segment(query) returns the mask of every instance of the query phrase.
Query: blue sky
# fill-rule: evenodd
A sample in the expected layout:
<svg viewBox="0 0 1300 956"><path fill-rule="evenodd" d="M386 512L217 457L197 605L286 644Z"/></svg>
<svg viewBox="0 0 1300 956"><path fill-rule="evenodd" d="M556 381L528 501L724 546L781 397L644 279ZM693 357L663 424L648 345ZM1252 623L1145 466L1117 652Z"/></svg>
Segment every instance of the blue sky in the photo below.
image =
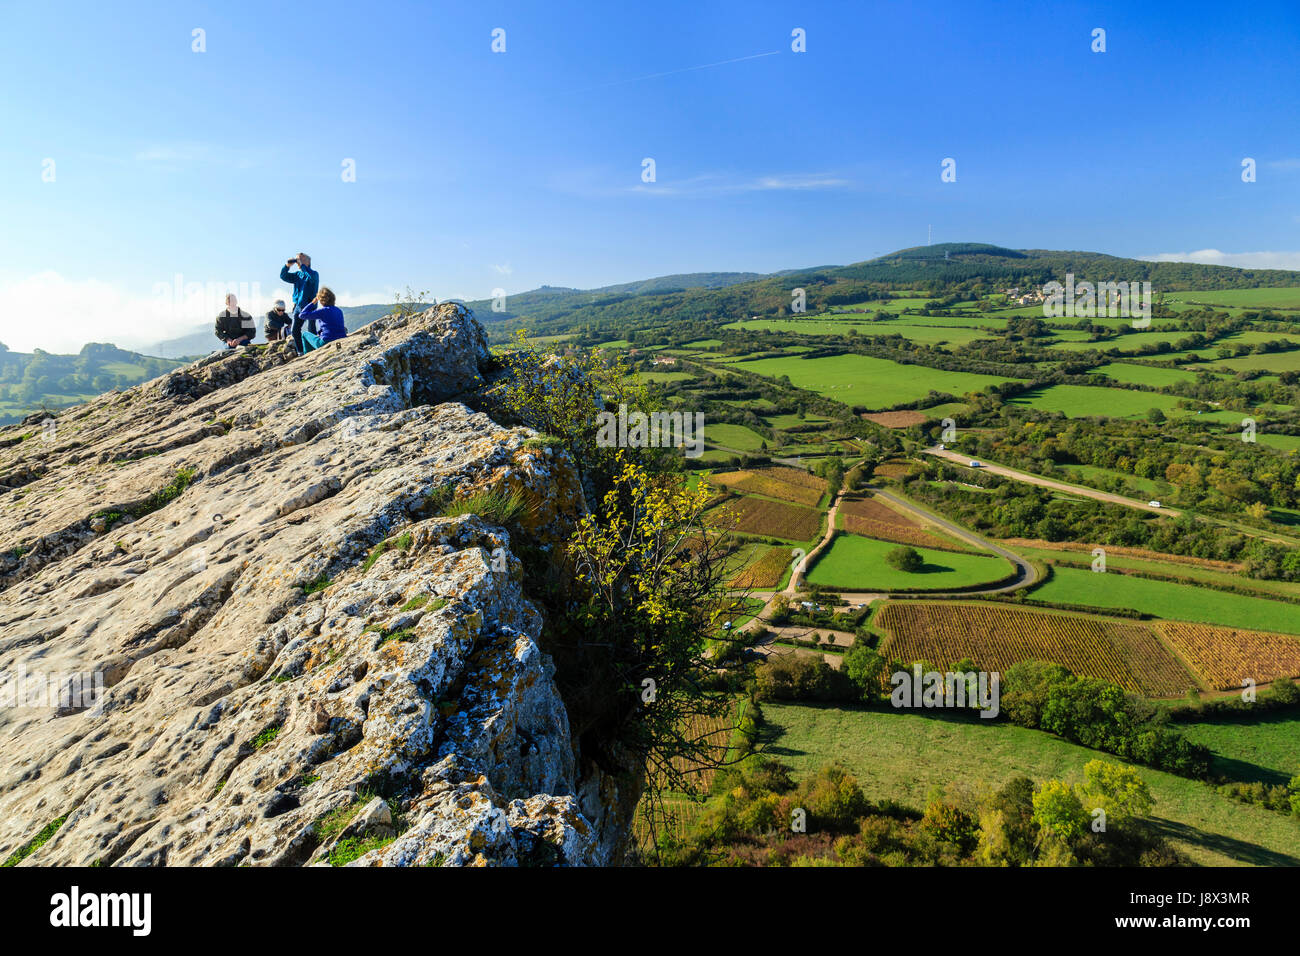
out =
<svg viewBox="0 0 1300 956"><path fill-rule="evenodd" d="M293 252L306 251L346 305L381 300L408 286L443 298L519 292L544 284L590 287L677 272L775 269L857 261L927 241L976 240L1023 248L1061 248L1300 268L1300 134L1297 129L1300 4L841 3L463 4L323 2L299 7L246 3L5 3L0 65L6 108L0 116L0 340L15 348L77 349L85 340L146 344L209 320L210 302L161 292L180 284L243 283L251 308L284 293L277 270ZM941 160L956 159L957 182L940 182ZM1257 160L1257 182L1241 182L1242 158ZM1090 51L1095 27L1106 29L1106 53ZM806 30L806 53L792 52L792 29ZM505 53L492 53L492 29L505 29ZM644 158L655 159L656 182L641 182ZM193 30L203 29L207 52L192 52ZM347 159L355 160L356 182L341 177Z"/></svg>

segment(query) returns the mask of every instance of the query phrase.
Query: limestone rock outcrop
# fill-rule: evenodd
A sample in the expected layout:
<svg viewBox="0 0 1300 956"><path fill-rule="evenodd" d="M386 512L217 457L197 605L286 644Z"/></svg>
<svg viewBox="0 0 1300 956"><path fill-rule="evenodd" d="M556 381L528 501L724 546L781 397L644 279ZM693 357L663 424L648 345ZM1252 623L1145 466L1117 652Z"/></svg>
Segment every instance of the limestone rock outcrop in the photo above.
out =
<svg viewBox="0 0 1300 956"><path fill-rule="evenodd" d="M586 506L572 463L526 429L504 427L465 403L492 369L484 331L465 308L450 303L416 316L390 316L300 359L282 343L214 355L123 393L110 393L58 416L0 430L0 859L25 852L42 829L63 822L21 865L334 865L605 864L618 861L626 839L628 787L581 761L541 638L543 619L524 593L523 569L508 531L451 504L481 492L520 495L528 506L515 531L543 550L555 545Z"/></svg>

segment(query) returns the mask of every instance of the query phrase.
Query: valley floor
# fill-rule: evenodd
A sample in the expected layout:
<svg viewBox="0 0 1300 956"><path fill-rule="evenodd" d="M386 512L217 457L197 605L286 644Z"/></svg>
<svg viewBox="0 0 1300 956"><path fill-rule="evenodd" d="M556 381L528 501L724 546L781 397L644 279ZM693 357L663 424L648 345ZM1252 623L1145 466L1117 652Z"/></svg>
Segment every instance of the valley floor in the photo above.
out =
<svg viewBox="0 0 1300 956"><path fill-rule="evenodd" d="M1000 787L1013 777L1081 779L1084 763L1097 757L1123 763L1115 757L1075 745L1041 732L974 717L849 708L843 706L763 703L765 753L793 767L798 775L812 773L830 761L840 761L855 775L870 800L893 799L912 806L924 806L930 789L937 786L947 787L950 793ZM1294 818L1222 796L1205 783L1138 766L1156 801L1152 818L1158 828L1190 861L1203 866L1300 866L1300 826ZM1257 729L1251 725L1235 725L1230 732L1237 748L1243 748Z"/></svg>

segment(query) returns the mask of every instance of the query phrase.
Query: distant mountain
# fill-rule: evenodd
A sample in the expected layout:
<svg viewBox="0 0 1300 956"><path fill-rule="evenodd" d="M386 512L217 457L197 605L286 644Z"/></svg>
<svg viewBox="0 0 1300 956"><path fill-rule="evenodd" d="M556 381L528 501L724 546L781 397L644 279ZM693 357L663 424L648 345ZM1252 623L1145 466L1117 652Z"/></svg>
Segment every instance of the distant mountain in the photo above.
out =
<svg viewBox="0 0 1300 956"><path fill-rule="evenodd" d="M216 350L221 346L215 335L213 322L195 325L193 332L148 346L147 350L150 354L171 358L193 358L204 355ZM384 315L390 314L396 307L392 304L373 304L344 308L347 325L350 330L355 330ZM254 315L257 325L257 341L265 341L264 314Z"/></svg>
<svg viewBox="0 0 1300 956"><path fill-rule="evenodd" d="M935 297L977 289L1016 286L1031 288L1073 272L1077 280L1151 281L1155 291L1300 286L1300 272L1131 259L1093 252L1010 248L979 242L957 242L907 248L858 263L797 268L766 274L747 272L706 272L670 275L590 289L548 286L506 296L503 311L494 311L492 299L471 300L468 304L498 340L523 325L536 334L576 330L599 339L618 338L603 330L616 329L631 321L705 323L748 316L789 314L793 289L804 288L808 312L888 298L891 292L904 289ZM218 345L208 322L188 334L150 345L145 352L166 358L194 357L212 352ZM379 303L344 308L349 329L355 330L394 310L395 305Z"/></svg>
<svg viewBox="0 0 1300 956"><path fill-rule="evenodd" d="M219 344L212 329L206 324L197 328L193 333L155 343L145 347L149 353L166 358L194 358L216 350Z"/></svg>
<svg viewBox="0 0 1300 956"><path fill-rule="evenodd" d="M475 300L467 303L485 323L514 315L542 305L550 309L576 307L591 301L593 297L631 297L648 294L660 294L693 289L716 289L764 278L764 274L744 272L707 272L665 276L585 290L565 287L545 286L525 292L512 294L507 297L508 310L500 313L492 310L492 299ZM195 326L193 332L148 346L146 350L149 354L172 358L201 356L219 347L210 323ZM380 303L348 307L344 309L348 329L354 330L394 311L396 305ZM256 315L259 340L263 340L263 315Z"/></svg>
<svg viewBox="0 0 1300 956"><path fill-rule="evenodd" d="M590 289L545 286L526 292L510 294L505 299L505 311L493 312L491 299L474 300L467 303L486 322L507 318L540 308L551 311L577 308L601 300L633 298L641 295L664 294L694 290L719 289L767 278L766 274L745 272L706 272L672 275Z"/></svg>
<svg viewBox="0 0 1300 956"><path fill-rule="evenodd" d="M56 409L79 403L114 388L126 388L155 377L179 366L180 362L124 350L109 344L89 343L76 355L55 354L36 349L33 353L13 352L0 343L0 425L13 423L42 408Z"/></svg>
<svg viewBox="0 0 1300 956"><path fill-rule="evenodd" d="M792 269L733 282L671 290L663 288L665 280L588 291L540 294L529 293L508 297L506 311L493 316L489 329L498 340L521 326L533 334L577 333L581 342L621 339L623 330L674 325L680 330L693 329L704 336L716 321L790 314L794 289L803 289L808 313L889 298L893 291L907 290L933 298L1015 286L1033 288L1072 273L1078 281L1151 281L1154 291L1300 286L1300 272L1131 259L1092 252L1014 249L986 243L960 242L908 248L858 263ZM468 303L480 314L492 306L489 300Z"/></svg>

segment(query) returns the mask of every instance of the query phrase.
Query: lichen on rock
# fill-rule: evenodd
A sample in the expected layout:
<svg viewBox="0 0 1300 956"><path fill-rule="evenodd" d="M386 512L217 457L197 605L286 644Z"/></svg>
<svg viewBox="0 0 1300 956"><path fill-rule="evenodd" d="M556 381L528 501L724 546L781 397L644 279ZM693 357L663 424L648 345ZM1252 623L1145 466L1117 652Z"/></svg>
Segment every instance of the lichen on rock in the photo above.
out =
<svg viewBox="0 0 1300 956"><path fill-rule="evenodd" d="M448 303L419 315L387 317L298 360L281 344L217 354L122 393L111 393L59 415L52 436L18 425L0 433L0 678L63 687L76 675L96 675L104 688L97 700L0 707L0 858L8 857L60 816L63 825L19 865L358 865L607 864L619 860L629 820L618 782L583 764L541 640L543 619L525 593L517 536L551 549L585 509L580 483L567 456L525 444L535 433L501 425L469 404L493 369L483 330L468 309ZM478 491L521 496L529 504L513 530L472 514L443 515L446 502Z"/></svg>

